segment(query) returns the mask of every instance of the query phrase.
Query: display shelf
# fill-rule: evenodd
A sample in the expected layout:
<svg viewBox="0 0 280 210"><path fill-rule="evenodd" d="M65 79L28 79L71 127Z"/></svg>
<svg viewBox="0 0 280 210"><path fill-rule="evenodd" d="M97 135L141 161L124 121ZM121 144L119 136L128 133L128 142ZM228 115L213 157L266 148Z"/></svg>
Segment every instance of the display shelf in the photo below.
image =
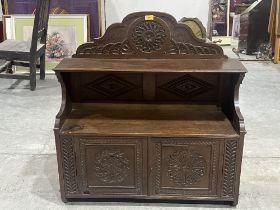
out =
<svg viewBox="0 0 280 210"><path fill-rule="evenodd" d="M223 137L229 138L238 137L238 135L227 118L219 108L214 106L201 105L199 106L176 105L138 104L89 104L81 106L75 108L67 118L60 132L61 134L78 135L110 135L133 136L165 136L188 137Z"/></svg>
<svg viewBox="0 0 280 210"><path fill-rule="evenodd" d="M246 72L245 68L238 60L230 59L180 59L176 62L174 62L174 59L102 59L80 58L73 58L71 59L65 59L53 70L63 72L77 72L81 71L86 72L145 72L171 72L191 72L220 72L218 73L227 72ZM211 65L208 64L211 62Z"/></svg>

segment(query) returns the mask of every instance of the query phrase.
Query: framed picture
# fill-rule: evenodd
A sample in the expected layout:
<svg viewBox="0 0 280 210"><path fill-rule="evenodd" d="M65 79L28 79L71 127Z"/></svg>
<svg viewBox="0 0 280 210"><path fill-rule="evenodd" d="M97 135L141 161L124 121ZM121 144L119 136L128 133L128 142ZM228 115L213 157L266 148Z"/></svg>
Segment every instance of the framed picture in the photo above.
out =
<svg viewBox="0 0 280 210"><path fill-rule="evenodd" d="M65 13L70 14L89 14L90 23L90 29L89 27L91 38L90 36L91 40L92 40L99 37L101 32L101 12L100 8L101 0L51 0L50 11L58 11L53 8L59 8L65 11ZM3 0L7 2L6 5L7 15L22 14L32 14L34 11L36 7L36 0Z"/></svg>
<svg viewBox="0 0 280 210"><path fill-rule="evenodd" d="M1 0L1 15L6 15L8 12L8 0Z"/></svg>
<svg viewBox="0 0 280 210"><path fill-rule="evenodd" d="M12 31L11 16L9 15L4 15L2 16L3 26L3 36L4 40L8 39L12 39Z"/></svg>
<svg viewBox="0 0 280 210"><path fill-rule="evenodd" d="M77 47L84 43L88 41L89 37L88 24L88 15L84 15L50 15L49 21L47 42L46 49L46 69L50 70L54 68L61 60L65 58L70 57L76 52ZM34 15L12 15L8 16L5 16L6 39L12 39L28 41L31 40L32 36L33 25L34 19Z"/></svg>
<svg viewBox="0 0 280 210"><path fill-rule="evenodd" d="M0 16L0 21L2 21L2 15L4 14L3 3L1 1L0 8L0 14L1 18Z"/></svg>

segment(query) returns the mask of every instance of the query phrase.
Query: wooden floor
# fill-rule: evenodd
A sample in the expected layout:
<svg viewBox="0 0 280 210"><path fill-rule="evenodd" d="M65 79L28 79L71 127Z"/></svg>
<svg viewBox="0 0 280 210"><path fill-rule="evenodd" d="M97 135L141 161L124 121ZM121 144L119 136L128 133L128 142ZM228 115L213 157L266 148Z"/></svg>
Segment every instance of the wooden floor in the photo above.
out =
<svg viewBox="0 0 280 210"><path fill-rule="evenodd" d="M174 136L174 132L179 137L225 137L236 137L237 135L229 121L220 109L215 106L211 106L203 105L199 106L185 105L151 105L129 104L88 104L82 107L76 107L69 117L65 122L61 131L63 134L80 135L103 135L107 134L114 135L147 136Z"/></svg>

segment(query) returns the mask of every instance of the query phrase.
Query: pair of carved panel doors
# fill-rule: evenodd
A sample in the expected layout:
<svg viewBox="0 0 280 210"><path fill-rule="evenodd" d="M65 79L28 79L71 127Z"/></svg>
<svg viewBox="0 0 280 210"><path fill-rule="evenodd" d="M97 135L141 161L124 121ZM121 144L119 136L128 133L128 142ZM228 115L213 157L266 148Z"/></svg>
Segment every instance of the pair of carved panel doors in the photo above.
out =
<svg viewBox="0 0 280 210"><path fill-rule="evenodd" d="M236 153L238 145L238 139L202 138L191 138L121 137L101 137L61 136L62 160L64 167L64 176L65 192L66 198L72 198L76 196L85 198L104 197L119 198L126 197L145 198L190 199L195 198L213 200L222 200L233 196L234 192L234 177L236 165Z"/></svg>

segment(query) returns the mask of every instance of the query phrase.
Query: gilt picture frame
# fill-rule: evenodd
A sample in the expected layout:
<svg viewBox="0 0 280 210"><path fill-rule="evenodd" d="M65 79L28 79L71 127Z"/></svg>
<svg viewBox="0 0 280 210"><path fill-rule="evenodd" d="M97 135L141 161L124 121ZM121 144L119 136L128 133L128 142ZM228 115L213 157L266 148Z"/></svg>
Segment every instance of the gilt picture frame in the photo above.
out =
<svg viewBox="0 0 280 210"><path fill-rule="evenodd" d="M71 57L75 53L78 46L88 41L90 36L89 31L89 15L85 14L79 14L75 15L50 15L49 21L48 32L47 44L46 49L46 69L49 70L53 69L63 58ZM10 15L10 20L5 22L6 33L10 29L9 33L6 34L6 38L9 39L23 40L26 41L31 40L32 36L33 25L34 19L34 15ZM7 25L8 22L11 25Z"/></svg>
<svg viewBox="0 0 280 210"><path fill-rule="evenodd" d="M94 40L96 38L100 37L101 33L102 24L101 17L101 0L51 0L50 11L55 8L59 8L64 9L67 13L68 14L89 14L90 24L89 31L90 29L90 40ZM6 2L5 5L6 14L12 15L17 14L33 14L35 9L36 9L36 0L1 0ZM54 13L52 14L56 14L58 13Z"/></svg>

